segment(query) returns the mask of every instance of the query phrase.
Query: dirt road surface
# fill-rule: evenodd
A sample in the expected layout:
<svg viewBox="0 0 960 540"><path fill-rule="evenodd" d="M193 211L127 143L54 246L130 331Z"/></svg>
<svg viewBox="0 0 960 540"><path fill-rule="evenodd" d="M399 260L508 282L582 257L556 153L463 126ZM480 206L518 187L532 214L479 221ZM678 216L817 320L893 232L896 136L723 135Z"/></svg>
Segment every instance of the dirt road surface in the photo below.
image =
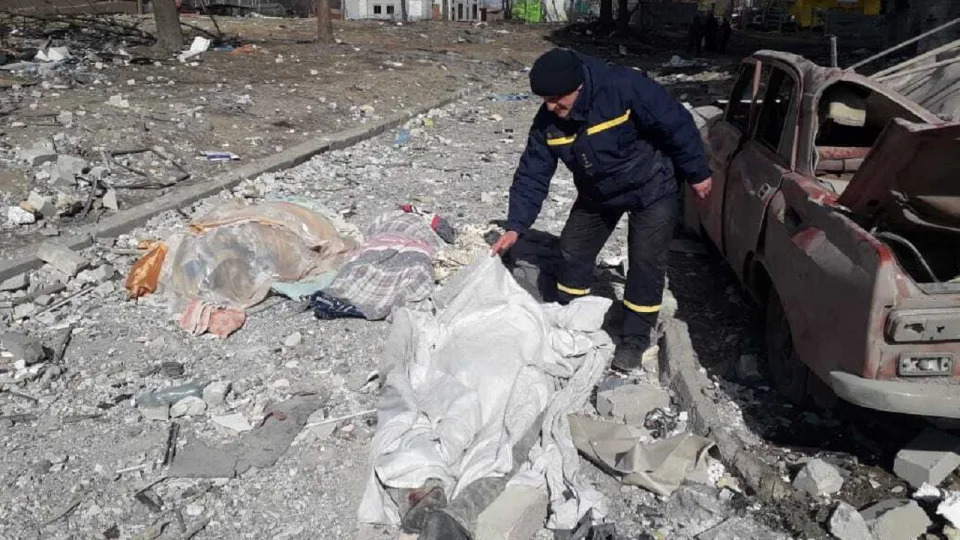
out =
<svg viewBox="0 0 960 540"><path fill-rule="evenodd" d="M165 58L146 62L82 60L65 72L0 92L0 104L8 108L0 155L7 165L0 187L0 202L15 206L33 190L53 193L19 157L21 150L49 137L58 151L99 163L102 151L161 146L191 174L183 183L200 182L239 162L213 163L198 159L199 150L233 151L245 163L315 136L335 132L466 89L469 96L410 122L405 131L395 130L345 150L323 154L298 167L260 177L176 212L162 213L131 234L99 242L82 253L94 266L109 265L117 271L92 284L63 276L48 265L30 276L30 288L0 293L0 302L31 306L29 318L7 316L4 325L44 342L47 360L32 366L3 365L0 399L0 524L0 538L317 538L397 538L396 528L358 524L356 510L369 474L367 455L376 426L377 386L372 382L390 323L356 320L320 321L296 302L272 299L251 311L244 327L227 339L189 336L177 327L166 307L150 296L131 302L121 286L142 241L162 239L231 197L253 202L295 196L316 200L361 228L386 209L410 201L448 217L458 227L487 228L505 216L509 184L538 102L528 97L524 69L538 53L559 42L645 69L683 100L699 106L723 96L737 67L736 56L708 58L685 68L664 67L675 51L626 40L626 55L616 41L600 41L578 31L508 25L479 28L431 23L400 26L376 23L338 24L338 44L322 47L309 43L312 21L272 19L221 20L222 30L257 48L205 52L194 66ZM858 426L863 411L805 412L784 403L761 380L741 381L734 366L743 354L763 355L762 338L730 275L713 255L679 250L671 255L670 288L715 388L714 398L765 458L789 480L811 457L822 457L846 471L846 486L838 497L859 508L886 498L910 496L906 486L887 471L901 435L886 440ZM616 479L581 459L586 476L609 498L611 520L623 538L775 538L799 534L825 537L832 498L810 506L770 505L735 486L687 485L668 498L634 487L621 487ZM178 425L175 450L200 442L212 447L236 441L239 434L212 421L233 412L258 427L275 405L303 391L317 393L324 403L276 464L226 480L164 478L172 424ZM171 420L147 420L132 401L143 392L196 380L230 382L225 401L197 414ZM4 225L1 248L5 254L43 238L41 229L73 227L113 212L97 206L85 217L75 215L29 225ZM576 195L569 172L559 170L536 228L557 235ZM173 187L120 194L121 210ZM125 164L156 178L165 163L155 157ZM621 226L601 257L608 260L619 255L626 236ZM61 280L67 289L28 301L27 294ZM143 180L132 173L109 179L116 187ZM84 172L72 192L78 199L91 188ZM85 293L62 307L41 311L78 292ZM122 95L129 107L106 105L113 95ZM70 334L62 359L55 353Z"/></svg>

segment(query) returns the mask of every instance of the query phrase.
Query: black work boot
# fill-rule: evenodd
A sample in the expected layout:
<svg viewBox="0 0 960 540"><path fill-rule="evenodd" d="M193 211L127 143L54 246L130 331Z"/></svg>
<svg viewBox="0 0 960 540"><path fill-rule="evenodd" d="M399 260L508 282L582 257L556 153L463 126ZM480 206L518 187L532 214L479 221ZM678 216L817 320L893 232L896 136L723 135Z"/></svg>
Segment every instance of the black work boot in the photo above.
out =
<svg viewBox="0 0 960 540"><path fill-rule="evenodd" d="M616 349L612 363L612 368L625 372L630 372L641 368L643 355L650 345L649 338L645 339L640 336L625 336Z"/></svg>

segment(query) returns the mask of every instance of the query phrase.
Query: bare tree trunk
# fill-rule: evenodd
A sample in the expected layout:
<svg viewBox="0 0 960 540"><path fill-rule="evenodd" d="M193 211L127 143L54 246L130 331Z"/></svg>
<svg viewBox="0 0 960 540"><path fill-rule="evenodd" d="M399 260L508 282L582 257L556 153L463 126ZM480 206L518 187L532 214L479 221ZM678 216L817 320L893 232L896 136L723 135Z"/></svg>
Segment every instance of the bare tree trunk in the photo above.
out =
<svg viewBox="0 0 960 540"><path fill-rule="evenodd" d="M400 0L401 14L401 20L404 24L408 22L408 15L407 0Z"/></svg>
<svg viewBox="0 0 960 540"><path fill-rule="evenodd" d="M628 5L629 0L618 0L617 17L617 26L621 29L625 30L629 27L630 13Z"/></svg>
<svg viewBox="0 0 960 540"><path fill-rule="evenodd" d="M175 0L154 0L153 5L153 10L157 33L157 47L169 52L179 52L183 44L183 38Z"/></svg>
<svg viewBox="0 0 960 540"><path fill-rule="evenodd" d="M330 11L329 0L317 0L318 41L325 43L331 43L334 39L332 23L330 16Z"/></svg>
<svg viewBox="0 0 960 540"><path fill-rule="evenodd" d="M602 27L610 27L613 23L613 0L600 0L600 13L599 22Z"/></svg>

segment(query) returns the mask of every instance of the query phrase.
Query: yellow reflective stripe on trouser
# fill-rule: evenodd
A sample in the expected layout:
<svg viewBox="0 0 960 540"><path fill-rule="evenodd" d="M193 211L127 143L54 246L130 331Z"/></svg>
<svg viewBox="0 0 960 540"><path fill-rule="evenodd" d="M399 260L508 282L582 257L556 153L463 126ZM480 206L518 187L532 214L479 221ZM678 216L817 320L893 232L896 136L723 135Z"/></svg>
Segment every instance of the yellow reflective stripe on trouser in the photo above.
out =
<svg viewBox="0 0 960 540"><path fill-rule="evenodd" d="M630 114L630 110L627 110L623 115L608 121L598 124L587 129L587 134L592 135L619 125L628 121Z"/></svg>
<svg viewBox="0 0 960 540"><path fill-rule="evenodd" d="M630 116L630 112L628 109L623 115L590 127L586 131L587 135L592 135L617 126L627 122ZM548 138L546 142L548 146L558 146L573 143L576 139L576 135L556 138Z"/></svg>
<svg viewBox="0 0 960 540"><path fill-rule="evenodd" d="M645 306L638 305L626 300L623 300L623 304L629 309L637 313L654 313L659 312L661 308L660 304L657 305Z"/></svg>
<svg viewBox="0 0 960 540"><path fill-rule="evenodd" d="M556 146L568 144L575 142L576 136L574 135L566 137L549 139L546 140L548 146Z"/></svg>
<svg viewBox="0 0 960 540"><path fill-rule="evenodd" d="M581 289L568 287L560 283L557 283L557 289L560 291L571 295L580 296L586 295L590 293L590 289Z"/></svg>

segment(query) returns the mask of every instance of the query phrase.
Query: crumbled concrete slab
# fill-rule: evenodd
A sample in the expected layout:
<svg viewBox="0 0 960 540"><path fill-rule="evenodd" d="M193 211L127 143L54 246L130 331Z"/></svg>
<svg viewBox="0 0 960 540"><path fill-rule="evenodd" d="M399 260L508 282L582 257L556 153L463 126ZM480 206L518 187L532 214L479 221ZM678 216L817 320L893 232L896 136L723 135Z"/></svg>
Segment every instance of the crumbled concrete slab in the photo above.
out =
<svg viewBox="0 0 960 540"><path fill-rule="evenodd" d="M1 282L0 283L0 292L9 292L18 291L27 288L30 283L29 274L23 273L11 277Z"/></svg>
<svg viewBox="0 0 960 540"><path fill-rule="evenodd" d="M31 148L20 151L20 159L33 167L38 167L46 163L56 161L58 155L52 141L44 140L36 143Z"/></svg>
<svg viewBox="0 0 960 540"><path fill-rule="evenodd" d="M926 483L936 486L940 484L947 476L960 465L960 438L931 427L926 429L897 453L893 469L895 474L909 483L912 487L917 488Z"/></svg>
<svg viewBox="0 0 960 540"><path fill-rule="evenodd" d="M876 504L862 511L862 515L876 540L902 540L915 539L925 532L932 523L924 511L917 502L907 499L889 499Z"/></svg>
<svg viewBox="0 0 960 540"><path fill-rule="evenodd" d="M813 459L805 465L797 475L793 482L793 486L798 489L805 491L813 496L819 496L830 495L838 492L842 489L843 483L843 478L838 469L832 465L820 459Z"/></svg>
<svg viewBox="0 0 960 540"><path fill-rule="evenodd" d="M253 429L252 427L243 414L237 413L227 415L210 418L212 422L220 426L239 433L249 431Z"/></svg>
<svg viewBox="0 0 960 540"><path fill-rule="evenodd" d="M630 384L619 386L610 390L599 392L597 396L597 411L602 415L619 422L642 425L647 414L653 409L668 407L670 403L670 397L667 392L656 386L640 384Z"/></svg>
<svg viewBox="0 0 960 540"><path fill-rule="evenodd" d="M27 365L34 364L42 360L45 356L45 352L40 342L22 333L16 332L7 332L0 335L0 343L12 356L12 361L22 361Z"/></svg>
<svg viewBox="0 0 960 540"><path fill-rule="evenodd" d="M549 500L546 487L539 489L528 486L510 485L478 516L474 539L479 540L526 540L531 538L541 529L546 518Z"/></svg>
<svg viewBox="0 0 960 540"><path fill-rule="evenodd" d="M37 253L37 257L70 277L76 276L80 270L88 266L89 262L82 256L70 249L60 244L52 242L45 242L39 247Z"/></svg>
<svg viewBox="0 0 960 540"><path fill-rule="evenodd" d="M839 540L873 540L873 537L867 524L862 515L852 506L845 502L839 501L828 523L831 534Z"/></svg>

